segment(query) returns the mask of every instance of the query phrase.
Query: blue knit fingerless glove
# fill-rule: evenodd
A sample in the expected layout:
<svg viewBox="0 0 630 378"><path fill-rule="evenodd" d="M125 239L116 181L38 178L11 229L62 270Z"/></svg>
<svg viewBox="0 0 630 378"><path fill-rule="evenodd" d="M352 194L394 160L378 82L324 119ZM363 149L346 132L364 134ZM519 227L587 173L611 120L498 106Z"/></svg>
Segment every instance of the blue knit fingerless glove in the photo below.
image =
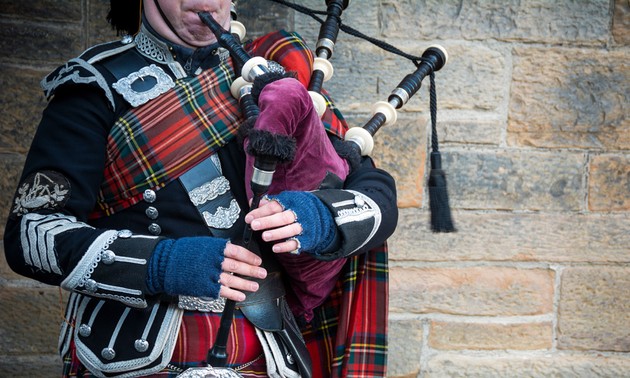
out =
<svg viewBox="0 0 630 378"><path fill-rule="evenodd" d="M224 259L224 251L228 240L212 237L189 237L185 238L164 240L158 243L149 261L146 283L151 294L165 293L169 295L186 295L198 297L205 297L218 298L220 289L219 278L222 271L221 265Z"/></svg>
<svg viewBox="0 0 630 378"><path fill-rule="evenodd" d="M337 237L337 228L331 213L325 205L312 193L299 191L286 191L276 195L267 196L269 199L277 201L286 210L290 210L294 211L297 217L297 221L301 224L303 230L301 234L295 237L298 241L300 247L297 252L305 252L316 255L319 255L328 250Z"/></svg>

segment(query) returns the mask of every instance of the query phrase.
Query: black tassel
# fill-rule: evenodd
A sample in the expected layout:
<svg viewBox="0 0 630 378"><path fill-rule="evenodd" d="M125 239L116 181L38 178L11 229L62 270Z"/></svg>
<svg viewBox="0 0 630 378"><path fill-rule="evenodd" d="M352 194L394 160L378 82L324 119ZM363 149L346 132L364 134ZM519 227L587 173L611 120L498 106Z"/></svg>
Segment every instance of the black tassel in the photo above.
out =
<svg viewBox="0 0 630 378"><path fill-rule="evenodd" d="M430 157L431 161L431 169L428 182L429 197L431 216L431 228L433 232L452 232L456 231L452 220L449 203L445 172L441 168L441 157L439 152L432 152Z"/></svg>
<svg viewBox="0 0 630 378"><path fill-rule="evenodd" d="M434 74L430 73L430 109L431 115L432 137L430 160L431 169L428 182L429 199L431 216L431 228L433 232L452 232L456 231L452 218L449 203L446 179L446 175L442 167L438 143L436 120L437 107L437 103L434 78Z"/></svg>

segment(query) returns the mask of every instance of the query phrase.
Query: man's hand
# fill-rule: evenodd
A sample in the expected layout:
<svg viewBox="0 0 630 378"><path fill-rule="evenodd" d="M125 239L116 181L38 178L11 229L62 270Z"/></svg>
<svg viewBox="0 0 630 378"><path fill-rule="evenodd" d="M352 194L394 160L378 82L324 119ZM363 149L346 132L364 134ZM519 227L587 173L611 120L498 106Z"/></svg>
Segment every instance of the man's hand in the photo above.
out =
<svg viewBox="0 0 630 378"><path fill-rule="evenodd" d="M219 296L236 301L241 301L245 299L245 295L242 291L256 292L259 287L258 283L247 279L249 277L260 279L265 278L267 274L266 270L260 266L262 262L261 258L252 252L243 247L231 243L227 243L224 252L224 260L221 265L222 271L220 275L219 282L221 284Z"/></svg>
<svg viewBox="0 0 630 378"><path fill-rule="evenodd" d="M254 292L258 290L259 284L251 280L265 278L267 274L266 270L260 266L263 261L257 255L243 247L232 244L226 239L211 237L183 237L185 238L163 240L158 243L149 262L146 283L149 294L165 293L174 296L181 295L216 298L220 296L231 300L240 301L245 299L244 291Z"/></svg>
<svg viewBox="0 0 630 378"><path fill-rule="evenodd" d="M273 251L277 253L291 252L298 250L299 246L298 241L294 238L303 232L302 225L297 220L296 214L292 209L284 210L281 204L276 200L261 199L259 207L247 214L244 221L249 224L254 231L259 231L264 230L262 237L266 242L281 241L273 245Z"/></svg>
<svg viewBox="0 0 630 378"><path fill-rule="evenodd" d="M277 242L273 246L273 251L277 253L289 252L294 254L298 254L303 251L311 254L318 255L334 244L336 236L336 225L331 213L327 208L316 196L309 192L297 191L285 191L275 195L271 195L266 200L262 200L260 206L246 215L245 222L250 224L253 230L262 230L262 237L264 241Z"/></svg>

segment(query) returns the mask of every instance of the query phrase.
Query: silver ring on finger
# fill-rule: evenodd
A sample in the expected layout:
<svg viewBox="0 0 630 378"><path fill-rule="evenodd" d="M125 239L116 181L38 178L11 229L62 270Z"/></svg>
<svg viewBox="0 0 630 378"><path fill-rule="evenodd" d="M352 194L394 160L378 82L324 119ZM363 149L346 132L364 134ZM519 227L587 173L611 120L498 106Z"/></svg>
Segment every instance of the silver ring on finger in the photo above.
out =
<svg viewBox="0 0 630 378"><path fill-rule="evenodd" d="M289 252L290 254L295 255L299 255L301 252L301 244L299 240L295 237L290 237L292 238L287 239L287 241L293 240L294 241L297 243L297 248Z"/></svg>

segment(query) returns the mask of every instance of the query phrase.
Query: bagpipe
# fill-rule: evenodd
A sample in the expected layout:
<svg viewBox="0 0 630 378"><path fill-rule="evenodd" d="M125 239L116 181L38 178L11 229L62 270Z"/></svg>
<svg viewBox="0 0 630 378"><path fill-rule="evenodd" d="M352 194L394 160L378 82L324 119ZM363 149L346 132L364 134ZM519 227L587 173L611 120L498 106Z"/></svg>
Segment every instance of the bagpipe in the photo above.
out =
<svg viewBox="0 0 630 378"><path fill-rule="evenodd" d="M246 142L248 165L254 169L246 179L254 207L258 206L258 201L265 193L277 193L283 190L315 190L327 172L335 173L343 180L349 172L344 167L344 158L352 164L357 160L351 156L340 157L334 149L321 124L309 122L295 118L295 114L307 113L310 118L314 112L298 101L291 101L295 94L274 103L260 96L262 90L258 88L256 97L251 92L257 83L260 87L285 76L282 67L261 57L251 57L242 46L246 30L243 24L236 20L237 16L234 10L230 31L225 30L206 12L199 13L200 18L214 33L221 46L228 50L241 74L232 85L232 94L238 99L247 124L253 127ZM429 46L419 58L404 53L392 46L364 35L342 24L341 19L342 12L349 6L350 0L326 0L326 20L317 19L322 24L317 41L312 75L308 87L308 93L312 99L314 111L321 117L326 110L326 100L322 94L323 83L333 76L333 67L330 62L339 30L346 30L352 34L366 39L390 51L409 58L416 66L416 70L405 76L385 101L377 101L372 107L372 118L362 127L351 127L345 134L344 145L356 155L365 156L372 152L374 145L373 137L381 127L394 124L397 120L397 110L403 106L418 92L425 77L429 76L431 80L431 104L432 134L431 171L428 184L430 194L431 226L434 232L449 232L454 230L448 204L445 175L441 166L441 158L437 141L434 72L438 71L447 63L448 57L446 50L440 45ZM308 139L310 145L325 146L321 155L316 156L313 161L302 159L300 155L308 153L307 149L297 149L300 138ZM285 175L297 171L310 176L310 180L297 180L290 182L276 178L272 180L277 163L282 163ZM313 16L313 10L280 0L270 0L290 7ZM316 130L299 130L295 124L313 124ZM285 108L289 114L281 114ZM275 183L282 182L284 186Z"/></svg>
<svg viewBox="0 0 630 378"><path fill-rule="evenodd" d="M308 191L317 189L325 178L332 173L343 181L361 159L372 152L374 145L373 137L381 127L394 124L397 119L397 110L404 106L419 90L424 79L429 76L431 81L430 100L432 131L431 173L428 181L431 213L431 227L434 232L454 232L449 206L445 175L442 169L436 129L436 103L434 73L444 67L448 59L447 51L439 45L429 46L418 58L403 53L392 46L379 41L379 45L410 58L417 68L402 79L385 101L377 101L372 108L372 116L363 127L352 127L347 130L340 145L334 145L321 120L328 107L322 84L333 76L331 60L339 31L344 30L358 36L362 34L342 24L341 15L348 6L350 0L326 0L326 20L315 17L321 24L313 64L313 71L307 89L277 63L258 56L250 56L243 46L245 27L239 22L233 8L230 30L226 30L207 12L198 13L200 18L214 33L220 46L229 51L234 63L237 78L231 86L232 95L238 99L248 132L244 140L248 170L246 179L247 189L251 199L251 210L258 207L263 196L286 190ZM214 347L208 352L207 363L215 367L225 366L227 340L235 303L227 299ZM313 15L312 10L279 0L270 0ZM243 236L243 244L246 248L252 237L252 230L248 225ZM301 179L291 180L277 176L277 166L282 167L282 175ZM367 41L376 41L366 36Z"/></svg>

